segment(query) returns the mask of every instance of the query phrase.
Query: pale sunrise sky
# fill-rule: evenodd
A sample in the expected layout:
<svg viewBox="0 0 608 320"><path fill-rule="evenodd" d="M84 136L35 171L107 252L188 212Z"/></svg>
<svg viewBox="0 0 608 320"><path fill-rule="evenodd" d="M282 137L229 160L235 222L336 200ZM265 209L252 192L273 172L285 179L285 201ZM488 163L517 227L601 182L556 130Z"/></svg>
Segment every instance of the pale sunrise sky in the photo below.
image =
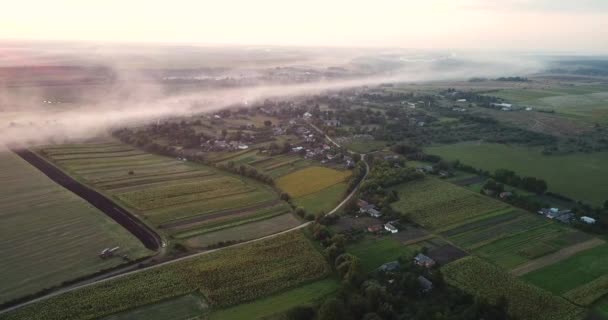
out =
<svg viewBox="0 0 608 320"><path fill-rule="evenodd" d="M204 43L210 44L312 45L394 47L436 49L494 49L559 51L608 53L608 0L409 0L218 0L214 1L200 0L52 0L4 0L0 12L0 40L71 40Z"/></svg>

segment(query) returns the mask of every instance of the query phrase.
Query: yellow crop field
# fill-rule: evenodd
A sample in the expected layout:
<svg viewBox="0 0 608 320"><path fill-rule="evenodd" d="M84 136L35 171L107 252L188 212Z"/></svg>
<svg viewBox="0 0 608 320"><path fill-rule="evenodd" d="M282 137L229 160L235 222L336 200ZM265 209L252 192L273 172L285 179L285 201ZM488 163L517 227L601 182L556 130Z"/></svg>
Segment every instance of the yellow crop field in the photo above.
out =
<svg viewBox="0 0 608 320"><path fill-rule="evenodd" d="M351 175L351 171L340 171L325 167L313 166L289 174L281 177L276 181L276 185L282 190L288 193L292 197L296 198L311 194L344 181Z"/></svg>

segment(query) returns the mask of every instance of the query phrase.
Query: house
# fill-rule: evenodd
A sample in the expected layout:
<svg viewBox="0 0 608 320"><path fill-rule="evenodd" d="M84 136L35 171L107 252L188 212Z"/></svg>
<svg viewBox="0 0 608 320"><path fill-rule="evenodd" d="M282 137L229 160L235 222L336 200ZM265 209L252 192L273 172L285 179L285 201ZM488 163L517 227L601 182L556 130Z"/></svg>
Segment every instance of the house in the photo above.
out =
<svg viewBox="0 0 608 320"><path fill-rule="evenodd" d="M357 205L360 209L369 205L370 204L366 201L362 199L358 199L360 200L357 200Z"/></svg>
<svg viewBox="0 0 608 320"><path fill-rule="evenodd" d="M512 107L512 104L506 103L492 103L491 105L498 108L505 109L509 109L509 111Z"/></svg>
<svg viewBox="0 0 608 320"><path fill-rule="evenodd" d="M324 122L325 126L334 127L339 127L340 125L340 121L338 120L325 120Z"/></svg>
<svg viewBox="0 0 608 320"><path fill-rule="evenodd" d="M587 216L583 216L579 219L583 222L587 224L595 224L596 220L593 218Z"/></svg>
<svg viewBox="0 0 608 320"><path fill-rule="evenodd" d="M574 216L574 214L568 211L569 212L563 212L557 217L555 219L563 223L570 223Z"/></svg>
<svg viewBox="0 0 608 320"><path fill-rule="evenodd" d="M382 214L381 214L376 206L372 204L368 204L361 207L360 206L359 212L365 214L367 214L375 218L378 218L382 216Z"/></svg>
<svg viewBox="0 0 608 320"><path fill-rule="evenodd" d="M389 271L394 271L399 269L400 267L400 265L398 261L392 261L384 264L377 268L377 270L386 272Z"/></svg>
<svg viewBox="0 0 608 320"><path fill-rule="evenodd" d="M306 111L303 115L303 117L306 121L307 120L311 119L312 115L311 113L307 112Z"/></svg>
<svg viewBox="0 0 608 320"><path fill-rule="evenodd" d="M422 292L426 292L424 293L431 291L433 288L433 283L429 280L423 276L419 276L417 279L420 286L421 286L422 290Z"/></svg>
<svg viewBox="0 0 608 320"><path fill-rule="evenodd" d="M500 198L503 199L507 199L511 197L513 195L512 192L508 192L504 191L506 192L501 192L499 195Z"/></svg>
<svg viewBox="0 0 608 320"><path fill-rule="evenodd" d="M531 107L527 107L526 106L525 111L531 111L534 109Z"/></svg>
<svg viewBox="0 0 608 320"><path fill-rule="evenodd" d="M367 231L371 233L375 233L381 231L383 229L383 225L382 224L378 224L376 225L372 225L367 227Z"/></svg>
<svg viewBox="0 0 608 320"><path fill-rule="evenodd" d="M419 253L419 254L415 256L414 261L415 264L419 266L422 266L428 268L433 267L436 263L433 259L421 253Z"/></svg>
<svg viewBox="0 0 608 320"><path fill-rule="evenodd" d="M398 230L394 225L390 223L386 223L384 226L385 230L390 232L393 233L397 233L398 231Z"/></svg>
<svg viewBox="0 0 608 320"><path fill-rule="evenodd" d="M249 146L243 144L239 144L241 145L238 145L238 149L241 150L245 150L249 148Z"/></svg>
<svg viewBox="0 0 608 320"><path fill-rule="evenodd" d="M467 100L465 99L458 99L457 102L467 102Z"/></svg>
<svg viewBox="0 0 608 320"><path fill-rule="evenodd" d="M376 218L380 218L382 216L381 212L374 208L370 208L367 212L371 217Z"/></svg>
<svg viewBox="0 0 608 320"><path fill-rule="evenodd" d="M447 171L441 171L440 170L439 175L442 178L446 178L450 176L450 173Z"/></svg>

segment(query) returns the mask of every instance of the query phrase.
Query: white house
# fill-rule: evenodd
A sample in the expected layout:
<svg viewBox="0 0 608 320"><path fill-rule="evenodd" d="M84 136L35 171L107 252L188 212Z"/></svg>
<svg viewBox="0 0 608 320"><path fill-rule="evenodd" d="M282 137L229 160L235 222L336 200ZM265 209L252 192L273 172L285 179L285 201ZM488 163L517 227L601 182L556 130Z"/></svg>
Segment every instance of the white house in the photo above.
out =
<svg viewBox="0 0 608 320"><path fill-rule="evenodd" d="M579 219L583 222L589 224L593 224L597 221L593 218L585 216L583 216Z"/></svg>
<svg viewBox="0 0 608 320"><path fill-rule="evenodd" d="M398 231L398 230L395 226L390 223L386 223L384 226L385 230L390 232L393 233L397 233Z"/></svg>

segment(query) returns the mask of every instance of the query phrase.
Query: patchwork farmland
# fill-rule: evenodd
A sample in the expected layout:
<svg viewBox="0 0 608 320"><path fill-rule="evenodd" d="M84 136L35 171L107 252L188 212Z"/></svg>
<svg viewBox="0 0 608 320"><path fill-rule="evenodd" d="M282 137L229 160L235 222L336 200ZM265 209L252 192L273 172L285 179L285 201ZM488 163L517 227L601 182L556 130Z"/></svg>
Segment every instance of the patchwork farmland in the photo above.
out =
<svg viewBox="0 0 608 320"><path fill-rule="evenodd" d="M467 254L463 252L458 260L444 264L442 270L449 283L460 287L466 291L494 301L503 295L509 303L510 313L521 319L538 319L534 306L542 305L553 310L545 316L549 319L579 319L583 314L583 309L575 306L590 307L608 292L608 270L602 258L606 253L607 244L602 240L558 222L521 210L447 182L428 177L423 180L410 182L396 187L400 199L392 205L414 222L429 229L437 237L430 239L426 237L413 243L407 242L407 248L414 251L426 248L430 254L439 247L430 241L443 240L468 252L473 257L461 258ZM460 209L459 202L468 203L465 210Z"/></svg>
<svg viewBox="0 0 608 320"><path fill-rule="evenodd" d="M137 312L138 308L144 313L150 310L170 308L170 303L177 307L187 304L192 309L208 306L213 310L236 305L300 286L305 283L323 278L329 274L330 269L324 258L301 232L291 232L277 237L238 247L231 248L133 274L73 291L24 307L5 315L3 319L93 319L127 311ZM193 294L195 299L202 299L199 303L192 304L193 297L178 299Z"/></svg>
<svg viewBox="0 0 608 320"><path fill-rule="evenodd" d="M102 142L44 147L39 151L59 166L77 178L115 199L151 225L178 239L186 239L192 237L203 237L220 241L237 240L227 234L226 239L221 236L227 229L246 224L264 223L273 225L273 230L283 230L296 225L300 222L290 214L291 208L284 202L278 199L278 194L270 187L259 182L222 171L212 167L150 154L119 142L109 139ZM245 240L265 235L265 231L258 233L249 233ZM202 243L194 240L189 243Z"/></svg>
<svg viewBox="0 0 608 320"><path fill-rule="evenodd" d="M120 265L129 260L135 260L151 254L139 240L103 213L71 192L56 184L42 173L15 154L3 148L0 152L0 179L5 187L0 202L0 250L2 254L0 290L0 302L5 302L49 288L70 280ZM117 246L121 247L118 252L126 258L117 257L102 260L98 255L103 249Z"/></svg>

